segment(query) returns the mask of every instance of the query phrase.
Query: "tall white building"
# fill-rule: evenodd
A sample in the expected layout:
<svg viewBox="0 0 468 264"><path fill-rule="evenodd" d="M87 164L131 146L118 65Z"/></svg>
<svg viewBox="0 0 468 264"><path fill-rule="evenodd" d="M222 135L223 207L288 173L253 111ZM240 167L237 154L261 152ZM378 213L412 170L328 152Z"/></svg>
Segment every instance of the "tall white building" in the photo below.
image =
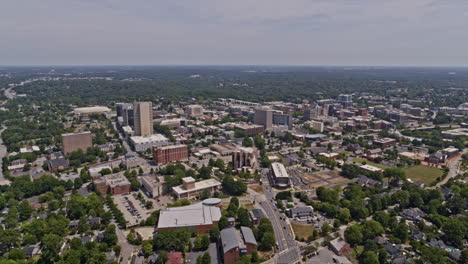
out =
<svg viewBox="0 0 468 264"><path fill-rule="evenodd" d="M152 103L150 102L136 102L138 103L134 103L134 135L139 136L149 136L153 134L153 122L152 107Z"/></svg>

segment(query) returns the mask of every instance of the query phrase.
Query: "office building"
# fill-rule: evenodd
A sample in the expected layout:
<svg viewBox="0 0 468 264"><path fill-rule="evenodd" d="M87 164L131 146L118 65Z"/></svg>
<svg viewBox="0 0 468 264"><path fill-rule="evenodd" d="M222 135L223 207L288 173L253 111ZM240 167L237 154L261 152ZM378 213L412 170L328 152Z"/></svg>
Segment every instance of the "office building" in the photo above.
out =
<svg viewBox="0 0 468 264"><path fill-rule="evenodd" d="M224 264L231 264L236 262L240 260L242 256L252 254L252 252L257 250L257 242L254 235L252 230L247 227L241 226L240 230L237 230L233 227L229 227L221 230L220 235L220 246Z"/></svg>
<svg viewBox="0 0 468 264"><path fill-rule="evenodd" d="M128 126L133 127L134 125L134 117L133 104L129 103L117 103L116 106L118 120L120 116L122 121L122 126Z"/></svg>
<svg viewBox="0 0 468 264"><path fill-rule="evenodd" d="M318 132L322 133L324 129L324 123L319 121L311 120L312 121L308 121L303 124L310 126L309 127L317 131Z"/></svg>
<svg viewBox="0 0 468 264"><path fill-rule="evenodd" d="M188 149L187 145L181 144L177 144L179 145L172 145L160 147L154 147L153 150L153 160L159 165L167 164L169 163L181 161L188 160L189 155L188 153Z"/></svg>
<svg viewBox="0 0 468 264"><path fill-rule="evenodd" d="M143 152L153 148L154 147L159 147L164 146L169 144L169 139L164 136L160 134L153 134L155 135L145 136L134 136L130 137L130 142L133 144L135 151L139 152Z"/></svg>
<svg viewBox="0 0 468 264"><path fill-rule="evenodd" d="M138 103L134 103L134 135L139 136L149 136L153 134L153 122L152 107L152 103L150 102L136 102Z"/></svg>
<svg viewBox="0 0 468 264"><path fill-rule="evenodd" d="M187 228L197 233L208 233L212 226L218 226L218 223L221 217L221 211L219 207L202 205L202 203L198 203L186 206L162 209L160 212L158 221L157 230L177 229L182 228Z"/></svg>
<svg viewBox="0 0 468 264"><path fill-rule="evenodd" d="M297 207L291 208L286 210L286 214L291 218L304 218L313 217L314 215L314 211L312 207L310 206L307 206L303 207Z"/></svg>
<svg viewBox="0 0 468 264"><path fill-rule="evenodd" d="M92 140L92 136L91 132L87 131L86 132L62 134L62 142L64 153L64 154L68 154L79 149L83 150L85 153L87 149L88 148L93 146Z"/></svg>
<svg viewBox="0 0 468 264"><path fill-rule="evenodd" d="M352 107L353 102L352 99L352 95L348 94L340 94L338 97L338 102L345 108Z"/></svg>
<svg viewBox="0 0 468 264"><path fill-rule="evenodd" d="M276 162L275 162L271 164L270 169L270 174L269 174L271 181L274 186L282 188L286 188L290 186L290 178L287 172L285 167L282 163Z"/></svg>
<svg viewBox="0 0 468 264"><path fill-rule="evenodd" d="M258 151L256 148L240 147L240 148L233 152L232 155L232 162L235 170L240 170L253 172L256 171L259 165L258 162Z"/></svg>
<svg viewBox="0 0 468 264"><path fill-rule="evenodd" d="M274 113L273 114L273 124L276 125L283 125L288 126L289 130L290 129L292 128L292 116L286 114Z"/></svg>
<svg viewBox="0 0 468 264"><path fill-rule="evenodd" d="M272 127L273 123L273 112L271 109L265 108L258 108L256 109L255 110L254 119L254 123L258 125L262 125L265 129L269 129Z"/></svg>
<svg viewBox="0 0 468 264"><path fill-rule="evenodd" d="M203 111L204 111L202 106L198 105L189 105L187 106L186 107L186 112L187 116L192 117L199 117L203 115Z"/></svg>
<svg viewBox="0 0 468 264"><path fill-rule="evenodd" d="M186 177L182 179L183 184L178 186L173 187L172 190L179 200L183 198L191 199L199 196L206 190L210 191L211 194L221 189L221 183L214 179L209 179L196 182L194 178L190 177Z"/></svg>
<svg viewBox="0 0 468 264"><path fill-rule="evenodd" d="M311 120L320 116L323 114L323 109L322 107L318 105L313 105L315 106L310 106L306 107L304 111L303 118L305 120Z"/></svg>
<svg viewBox="0 0 468 264"><path fill-rule="evenodd" d="M166 193L167 192L165 183L164 178L163 176L159 176L149 175L147 176L142 176L141 178L142 188L143 190L149 197L156 198Z"/></svg>
<svg viewBox="0 0 468 264"><path fill-rule="evenodd" d="M234 126L235 129L238 130L242 131L245 135L250 136L258 134L263 134L265 130L264 126L262 125L249 124L243 123L239 123Z"/></svg>
<svg viewBox="0 0 468 264"><path fill-rule="evenodd" d="M94 180L93 183L95 187L96 191L97 191L103 195L109 193L112 195L123 194L131 192L131 184L127 178L121 173L117 173L103 176Z"/></svg>

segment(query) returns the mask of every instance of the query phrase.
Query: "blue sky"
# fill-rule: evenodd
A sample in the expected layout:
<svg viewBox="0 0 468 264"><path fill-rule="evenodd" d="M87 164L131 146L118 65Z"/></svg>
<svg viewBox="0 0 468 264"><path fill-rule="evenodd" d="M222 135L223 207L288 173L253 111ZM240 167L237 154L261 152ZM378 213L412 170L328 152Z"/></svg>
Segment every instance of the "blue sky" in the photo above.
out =
<svg viewBox="0 0 468 264"><path fill-rule="evenodd" d="M165 0L3 0L0 9L0 65L59 65L204 64L295 65L380 65L403 66L468 66L468 0L230 0Z"/></svg>

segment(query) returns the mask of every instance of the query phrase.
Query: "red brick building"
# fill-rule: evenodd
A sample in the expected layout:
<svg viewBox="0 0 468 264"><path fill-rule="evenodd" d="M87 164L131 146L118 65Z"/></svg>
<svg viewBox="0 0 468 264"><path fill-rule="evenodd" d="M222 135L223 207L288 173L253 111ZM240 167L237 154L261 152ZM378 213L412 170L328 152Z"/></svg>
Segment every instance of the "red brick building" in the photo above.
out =
<svg viewBox="0 0 468 264"><path fill-rule="evenodd" d="M158 165L162 164L166 164L179 161L187 160L189 156L188 152L188 148L187 145L179 144L178 145L174 145L159 147L154 147L153 150L153 159Z"/></svg>
<svg viewBox="0 0 468 264"><path fill-rule="evenodd" d="M251 229L247 227L241 227L241 231L237 230L233 227L229 227L224 229L220 233L220 249L222 253L223 259L223 264L231 264L236 262L240 260L243 255L247 255L252 254L253 251L257 250L257 243L255 239L254 235Z"/></svg>
<svg viewBox="0 0 468 264"><path fill-rule="evenodd" d="M86 132L62 134L62 142L64 153L64 154L68 154L79 149L83 150L83 152L86 152L87 148L92 147L93 145L92 140L92 136L91 132L87 131Z"/></svg>
<svg viewBox="0 0 468 264"><path fill-rule="evenodd" d="M131 190L131 184L125 176L121 173L116 173L118 174L112 174L103 176L94 180L93 183L95 187L96 191L97 191L103 195L107 195L105 194L109 193L112 195L122 194L129 193Z"/></svg>

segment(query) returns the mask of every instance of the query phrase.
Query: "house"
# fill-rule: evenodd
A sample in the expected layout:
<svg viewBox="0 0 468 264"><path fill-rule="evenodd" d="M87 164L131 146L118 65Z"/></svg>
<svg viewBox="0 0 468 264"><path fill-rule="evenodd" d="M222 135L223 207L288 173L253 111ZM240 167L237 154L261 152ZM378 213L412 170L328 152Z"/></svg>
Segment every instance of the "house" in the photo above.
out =
<svg viewBox="0 0 468 264"><path fill-rule="evenodd" d="M323 248L320 250L315 254L308 259L306 263L311 264L351 264L352 262L347 259L348 258L342 256L338 256L333 252L327 248Z"/></svg>
<svg viewBox="0 0 468 264"><path fill-rule="evenodd" d="M231 264L239 261L242 256L251 254L253 251L257 250L257 243L253 233L251 229L247 227L241 227L241 231L237 230L233 227L229 227L224 229L220 231L220 247L223 258L223 264Z"/></svg>
<svg viewBox="0 0 468 264"><path fill-rule="evenodd" d="M101 218L99 217L95 217L89 216L88 219L88 223L90 226L99 225L101 222Z"/></svg>
<svg viewBox="0 0 468 264"><path fill-rule="evenodd" d="M350 245L340 237L339 237L331 241L330 242L330 249L336 254L340 256L343 255L344 252L350 249Z"/></svg>
<svg viewBox="0 0 468 264"><path fill-rule="evenodd" d="M47 161L48 170L51 172L61 171L65 170L69 168L69 161L62 157L60 158L52 159Z"/></svg>
<svg viewBox="0 0 468 264"><path fill-rule="evenodd" d="M384 248L392 258L399 252L402 250L402 245L392 244L388 242L384 245Z"/></svg>
<svg viewBox="0 0 468 264"><path fill-rule="evenodd" d="M401 216L411 221L419 221L423 219L426 215L421 209L417 208L408 208L410 209L405 209L401 212Z"/></svg>
<svg viewBox="0 0 468 264"><path fill-rule="evenodd" d="M314 211L312 207L310 206L307 206L303 207L299 207L291 208L286 210L286 214L291 218L302 218L311 217L314 215Z"/></svg>
<svg viewBox="0 0 468 264"><path fill-rule="evenodd" d="M133 264L143 264L144 262L144 256L142 255L137 255L133 258L132 263Z"/></svg>
<svg viewBox="0 0 468 264"><path fill-rule="evenodd" d="M28 257L32 257L40 254L41 252L41 250L39 246L37 245L33 245L31 246L30 246L23 248L23 253Z"/></svg>
<svg viewBox="0 0 468 264"><path fill-rule="evenodd" d="M70 229L74 229L78 227L79 223L79 220L74 220L70 221L68 228Z"/></svg>
<svg viewBox="0 0 468 264"><path fill-rule="evenodd" d="M350 151L354 152L358 150L361 150L361 146L360 145L356 143L357 144L350 144L347 146L347 150Z"/></svg>
<svg viewBox="0 0 468 264"><path fill-rule="evenodd" d="M168 258L165 264L182 264L183 262L183 257L182 252L169 252L168 254Z"/></svg>
<svg viewBox="0 0 468 264"><path fill-rule="evenodd" d="M258 225L260 222L262 218L266 218L266 217L264 213L261 209L253 209L249 212L250 218L251 220L253 225Z"/></svg>
<svg viewBox="0 0 468 264"><path fill-rule="evenodd" d="M431 239L431 241L427 243L427 246L431 247L435 247L448 251L450 251L450 249L442 240L434 239L435 238Z"/></svg>

